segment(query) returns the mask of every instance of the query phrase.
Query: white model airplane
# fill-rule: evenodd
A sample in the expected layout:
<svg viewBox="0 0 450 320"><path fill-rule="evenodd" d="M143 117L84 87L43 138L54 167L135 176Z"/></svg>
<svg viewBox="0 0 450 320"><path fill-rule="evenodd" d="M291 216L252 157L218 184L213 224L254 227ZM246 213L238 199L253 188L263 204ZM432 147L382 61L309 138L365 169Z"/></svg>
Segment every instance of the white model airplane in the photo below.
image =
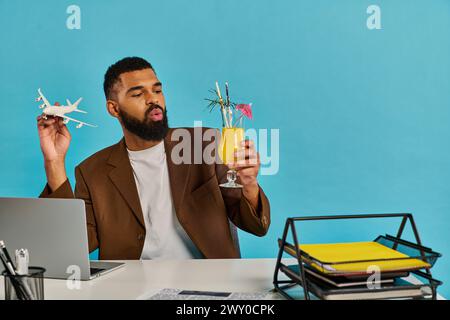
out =
<svg viewBox="0 0 450 320"><path fill-rule="evenodd" d="M80 121L69 117L64 114L73 112L88 113L77 108L79 103L81 102L82 98L79 98L76 102L72 104L68 99L66 99L68 106L63 106L58 104L52 105L49 102L42 93L39 87L38 92L39 96L36 98L36 102L43 101L43 105L42 103L38 108L43 109L43 118L47 120L47 116L55 116L63 118L63 123L66 124L70 121L73 121L77 123L76 128L80 128L84 125L92 127L97 127L97 126Z"/></svg>

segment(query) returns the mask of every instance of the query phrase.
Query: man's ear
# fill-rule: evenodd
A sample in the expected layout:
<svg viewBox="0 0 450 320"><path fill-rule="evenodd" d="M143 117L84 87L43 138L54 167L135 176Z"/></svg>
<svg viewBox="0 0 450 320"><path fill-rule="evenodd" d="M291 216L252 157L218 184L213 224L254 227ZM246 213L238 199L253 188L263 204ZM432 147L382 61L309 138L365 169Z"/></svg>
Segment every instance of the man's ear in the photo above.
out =
<svg viewBox="0 0 450 320"><path fill-rule="evenodd" d="M112 100L107 100L106 105L108 113L112 116L116 118L120 117L119 116L119 111L118 109L119 107L117 102Z"/></svg>

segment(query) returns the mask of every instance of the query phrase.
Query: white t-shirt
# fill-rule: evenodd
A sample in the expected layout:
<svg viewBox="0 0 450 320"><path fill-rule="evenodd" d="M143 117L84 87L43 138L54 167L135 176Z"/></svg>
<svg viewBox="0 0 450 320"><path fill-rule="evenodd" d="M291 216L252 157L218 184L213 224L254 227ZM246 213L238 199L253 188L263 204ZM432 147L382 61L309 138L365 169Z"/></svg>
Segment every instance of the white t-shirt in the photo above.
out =
<svg viewBox="0 0 450 320"><path fill-rule="evenodd" d="M201 258L202 256L185 231L178 221L174 207L172 198L164 143L161 142L153 147L139 151L132 151L128 150L129 157L138 191L146 229L146 236L141 259L186 259Z"/></svg>

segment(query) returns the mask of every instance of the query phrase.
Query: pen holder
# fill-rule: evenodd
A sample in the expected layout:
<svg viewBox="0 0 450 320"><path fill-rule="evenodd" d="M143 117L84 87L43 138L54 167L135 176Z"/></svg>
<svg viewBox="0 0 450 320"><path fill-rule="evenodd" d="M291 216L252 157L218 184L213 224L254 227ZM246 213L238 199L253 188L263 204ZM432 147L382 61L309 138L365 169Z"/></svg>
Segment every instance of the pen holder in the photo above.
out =
<svg viewBox="0 0 450 320"><path fill-rule="evenodd" d="M44 279L43 275L46 270L40 267L29 267L29 273L25 275L15 275L13 276L4 271L2 275L4 276L5 282L5 300L44 300Z"/></svg>

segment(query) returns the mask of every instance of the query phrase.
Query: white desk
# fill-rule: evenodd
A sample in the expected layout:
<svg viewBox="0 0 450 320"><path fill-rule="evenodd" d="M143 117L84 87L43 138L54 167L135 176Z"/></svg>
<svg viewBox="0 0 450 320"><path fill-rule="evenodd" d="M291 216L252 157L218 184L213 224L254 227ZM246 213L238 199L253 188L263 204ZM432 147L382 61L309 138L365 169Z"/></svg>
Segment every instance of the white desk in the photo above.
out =
<svg viewBox="0 0 450 320"><path fill-rule="evenodd" d="M145 299L165 288L207 291L234 292L269 292L273 287L273 277L276 259L226 259L208 260L159 260L127 261L124 267L90 281L80 281L81 289L68 289L65 280L44 279L45 299L132 299ZM0 276L0 300L4 300L4 279ZM274 293L271 297L279 300L279 295Z"/></svg>
<svg viewBox="0 0 450 320"><path fill-rule="evenodd" d="M276 259L226 259L206 260L159 260L127 261L125 266L93 280L80 282L81 290L68 290L65 280L44 279L45 299L145 299L165 288L170 288L205 291L238 292L259 292L273 289L273 276ZM0 276L0 300L4 300L4 279Z"/></svg>

